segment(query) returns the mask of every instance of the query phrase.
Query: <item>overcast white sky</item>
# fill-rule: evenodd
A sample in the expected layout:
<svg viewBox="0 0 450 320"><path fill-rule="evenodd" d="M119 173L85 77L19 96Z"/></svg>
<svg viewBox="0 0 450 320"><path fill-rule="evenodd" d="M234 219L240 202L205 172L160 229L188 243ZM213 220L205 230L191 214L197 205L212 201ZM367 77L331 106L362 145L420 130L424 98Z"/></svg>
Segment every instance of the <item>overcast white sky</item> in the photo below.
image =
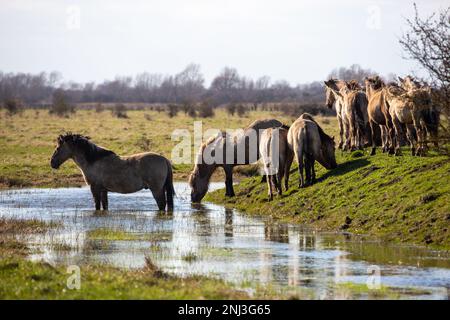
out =
<svg viewBox="0 0 450 320"><path fill-rule="evenodd" d="M180 71L191 62L200 64L207 83L225 66L236 67L240 74L255 78L264 75L269 75L273 81L284 79L293 84L325 79L333 68L356 63L384 74L391 73L404 74L418 68L411 62L403 59L398 39L405 27L404 18L413 16L413 1L401 0L368 1L364 0L303 0L142 0L130 1L108 0L55 1L41 0L0 0L0 70L6 72L36 72L57 70L62 72L65 81L72 80L79 82L100 81L113 78L117 75L132 75L145 71L166 74L172 74ZM416 0L420 12L424 15L450 5L450 0Z"/></svg>

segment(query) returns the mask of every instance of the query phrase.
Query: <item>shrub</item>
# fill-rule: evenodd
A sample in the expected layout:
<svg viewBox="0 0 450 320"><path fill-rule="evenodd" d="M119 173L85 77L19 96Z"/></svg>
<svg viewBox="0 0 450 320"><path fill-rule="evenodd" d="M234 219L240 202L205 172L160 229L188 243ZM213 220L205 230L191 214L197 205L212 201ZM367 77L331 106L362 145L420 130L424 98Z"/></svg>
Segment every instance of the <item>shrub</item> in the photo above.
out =
<svg viewBox="0 0 450 320"><path fill-rule="evenodd" d="M239 104L238 106L237 104L236 111L238 116L241 117L245 116L247 112L246 108L241 104Z"/></svg>
<svg viewBox="0 0 450 320"><path fill-rule="evenodd" d="M117 103L112 110L112 114L118 118L128 118L128 116L126 112L126 106L123 104Z"/></svg>
<svg viewBox="0 0 450 320"><path fill-rule="evenodd" d="M227 113L231 115L231 116L235 116L234 115L236 111L236 104L232 103L229 103L226 107L226 109Z"/></svg>
<svg viewBox="0 0 450 320"><path fill-rule="evenodd" d="M104 106L100 103L97 103L95 107L95 112L100 113L104 111L105 110Z"/></svg>
<svg viewBox="0 0 450 320"><path fill-rule="evenodd" d="M168 104L167 107L167 113L169 117L170 118L171 118L175 117L178 113L179 109L178 105L174 104Z"/></svg>
<svg viewBox="0 0 450 320"><path fill-rule="evenodd" d="M21 113L23 110L23 106L20 100L16 99L9 99L5 101L3 105L7 112L7 115L11 116Z"/></svg>
<svg viewBox="0 0 450 320"><path fill-rule="evenodd" d="M74 113L76 111L75 110L73 106L69 104L67 97L63 89L58 89L54 91L52 98L52 105L50 106L50 110L49 112L58 116L63 116L68 117L70 113Z"/></svg>
<svg viewBox="0 0 450 320"><path fill-rule="evenodd" d="M205 101L201 103L198 108L198 116L203 118L207 118L214 117L214 110L212 105L206 101Z"/></svg>

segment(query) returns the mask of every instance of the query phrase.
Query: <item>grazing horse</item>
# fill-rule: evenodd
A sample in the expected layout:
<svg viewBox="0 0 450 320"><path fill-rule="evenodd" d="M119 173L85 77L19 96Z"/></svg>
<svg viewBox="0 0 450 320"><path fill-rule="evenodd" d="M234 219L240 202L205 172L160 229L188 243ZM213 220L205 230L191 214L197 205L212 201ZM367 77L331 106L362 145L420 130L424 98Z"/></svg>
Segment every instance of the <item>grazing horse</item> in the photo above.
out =
<svg viewBox="0 0 450 320"><path fill-rule="evenodd" d="M275 187L279 195L282 195L282 180L284 175L285 190L288 190L289 173L293 158L293 152L289 147L287 141L288 127L283 127L277 128L269 128L263 131L260 138L259 150L261 159L262 159L264 171L267 178L269 201L273 200L273 187Z"/></svg>
<svg viewBox="0 0 450 320"><path fill-rule="evenodd" d="M259 141L262 130L269 128L281 127L283 124L279 121L275 119L256 120L252 124L242 131L242 135L229 135L224 132L220 132L217 136L212 137L202 144L196 158L194 168L189 177L189 182L191 189L191 198L192 202L200 202L208 191L209 182L212 175L218 167L223 167L225 174L226 196L234 197L233 178L233 168L238 165L247 165L257 161L259 158ZM214 159L204 159L207 153L211 154Z"/></svg>
<svg viewBox="0 0 450 320"><path fill-rule="evenodd" d="M366 92L368 100L368 112L369 122L372 134L373 137L375 135L377 125L380 128L382 141L382 151L392 154L394 153L394 128L392 122L391 116L389 112L387 104L383 103L384 99L383 87L385 86L384 82L377 76L373 77L365 77ZM375 155L376 151L376 144L375 139L372 139L372 148L371 155Z"/></svg>
<svg viewBox="0 0 450 320"><path fill-rule="evenodd" d="M299 179L299 187L304 187L315 182L315 173L314 164L316 160L323 166L328 169L332 169L338 167L335 158L335 147L334 138L328 137L316 122L308 119L313 118L309 115L302 115L292 124L288 132L288 143L289 147L294 153L298 163ZM306 184L305 182L303 172L305 168L306 176Z"/></svg>
<svg viewBox="0 0 450 320"><path fill-rule="evenodd" d="M129 193L137 192L142 189L150 189L155 199L160 210L165 210L167 203L167 210L173 210L173 199L174 193L172 167L170 161L162 156L154 153L149 152L137 154L125 157L120 157L113 152L96 145L89 140L91 138L77 134L67 133L58 137L57 142L57 146L52 156L50 164L53 169L58 169L67 159L72 159L80 169L86 182L90 187L95 203L95 209L100 210L102 205L104 210L108 210L108 192Z"/></svg>
<svg viewBox="0 0 450 320"><path fill-rule="evenodd" d="M348 82L341 80L331 79L324 82L327 89L327 103L328 107L332 107L333 99L335 102L338 120L340 127L342 126L344 130L345 142L341 145L342 139L339 144L344 150L357 149L361 149L364 144L364 139L371 143L371 135L368 129L367 100L366 94L361 89L355 80Z"/></svg>

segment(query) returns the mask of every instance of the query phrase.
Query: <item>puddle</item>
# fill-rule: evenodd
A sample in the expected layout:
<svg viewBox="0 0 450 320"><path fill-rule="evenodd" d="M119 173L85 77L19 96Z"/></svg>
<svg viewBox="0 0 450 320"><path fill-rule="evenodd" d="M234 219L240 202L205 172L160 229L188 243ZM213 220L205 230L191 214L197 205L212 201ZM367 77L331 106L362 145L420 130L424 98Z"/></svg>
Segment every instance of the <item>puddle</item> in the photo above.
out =
<svg viewBox="0 0 450 320"><path fill-rule="evenodd" d="M28 219L33 218L61 223L63 227L38 236L32 236L28 240L37 250L32 259L68 265L87 263L106 263L125 268L138 268L144 266L146 256L165 271L182 276L196 274L218 277L245 287L268 285L274 290L291 295L297 292L307 293L311 298L376 298L376 291L366 289L356 297L346 295L350 283L365 289L367 282L384 286L395 286L397 297L420 299L448 299L450 288L450 254L411 246L387 245L363 237L340 234L317 233L297 225L276 224L212 204L192 205L189 198L189 186L185 183L176 183L175 211L171 214L159 213L150 192L144 191L127 195L109 194L110 212L98 214L92 209L93 203L89 188L34 189L0 191L0 216ZM223 183L211 183L210 189L223 188ZM107 241L97 235L107 235Z"/></svg>

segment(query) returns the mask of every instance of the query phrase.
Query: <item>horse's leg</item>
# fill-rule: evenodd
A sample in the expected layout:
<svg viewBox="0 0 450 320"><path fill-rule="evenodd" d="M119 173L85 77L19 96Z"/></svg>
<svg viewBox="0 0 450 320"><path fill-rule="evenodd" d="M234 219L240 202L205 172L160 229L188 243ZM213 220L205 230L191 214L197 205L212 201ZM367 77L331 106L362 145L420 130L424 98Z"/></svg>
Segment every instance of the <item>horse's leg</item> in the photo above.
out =
<svg viewBox="0 0 450 320"><path fill-rule="evenodd" d="M154 198L157 203L159 210L164 211L165 211L166 205L166 199L164 187L160 187L162 188L159 190L155 190L154 188L150 189L152 193Z"/></svg>
<svg viewBox="0 0 450 320"><path fill-rule="evenodd" d="M103 209L104 210L108 210L108 195L107 190L103 189L102 188L101 195L101 202Z"/></svg>
<svg viewBox="0 0 450 320"><path fill-rule="evenodd" d="M292 163L294 154L291 152L289 152L286 159L286 163L284 169L284 176L285 182L284 180L285 190L287 191L289 187L289 180L290 170Z"/></svg>
<svg viewBox="0 0 450 320"><path fill-rule="evenodd" d="M315 165L315 160L312 156L311 161L311 173L312 183L310 184L314 184L316 182Z"/></svg>
<svg viewBox="0 0 450 320"><path fill-rule="evenodd" d="M339 116L337 116L339 128L339 138L340 136L338 147L340 149L342 148L344 141L344 129L342 121L342 118Z"/></svg>
<svg viewBox="0 0 450 320"><path fill-rule="evenodd" d="M91 192L92 194L94 199L95 205L95 210L101 210L101 188L100 188L96 186L92 185L90 186Z"/></svg>
<svg viewBox="0 0 450 320"><path fill-rule="evenodd" d="M372 146L371 155L375 155L376 151L376 140L374 139L375 133L375 128L376 124L373 121L369 120L369 123L372 135Z"/></svg>
<svg viewBox="0 0 450 320"><path fill-rule="evenodd" d="M414 157L415 153L415 149L414 144L415 139L414 132L414 128L413 124L408 124L406 125L407 129L407 137L410 144L411 152L411 153Z"/></svg>
<svg viewBox="0 0 450 320"><path fill-rule="evenodd" d="M269 201L272 201L273 199L272 181L270 174L269 176L268 173L269 172L266 172L266 180L268 188L268 195Z"/></svg>
<svg viewBox="0 0 450 320"><path fill-rule="evenodd" d="M233 185L233 167L229 166L225 166L224 169L226 177L226 182L225 180L226 188L226 196L230 197L234 197L235 195Z"/></svg>
<svg viewBox="0 0 450 320"><path fill-rule="evenodd" d="M308 185L308 186L312 184L311 177L311 165L310 160L311 156L310 155L306 155L305 160L305 173L306 185Z"/></svg>
<svg viewBox="0 0 450 320"><path fill-rule="evenodd" d="M402 134L402 131L401 124L397 117L393 117L393 124L395 131L396 138L395 141L395 155L397 156L401 155L400 142L400 138Z"/></svg>
<svg viewBox="0 0 450 320"><path fill-rule="evenodd" d="M387 147L388 149L387 143L388 145L387 136L387 129L385 125L380 125L380 129L382 138L382 151L383 153L387 152Z"/></svg>

